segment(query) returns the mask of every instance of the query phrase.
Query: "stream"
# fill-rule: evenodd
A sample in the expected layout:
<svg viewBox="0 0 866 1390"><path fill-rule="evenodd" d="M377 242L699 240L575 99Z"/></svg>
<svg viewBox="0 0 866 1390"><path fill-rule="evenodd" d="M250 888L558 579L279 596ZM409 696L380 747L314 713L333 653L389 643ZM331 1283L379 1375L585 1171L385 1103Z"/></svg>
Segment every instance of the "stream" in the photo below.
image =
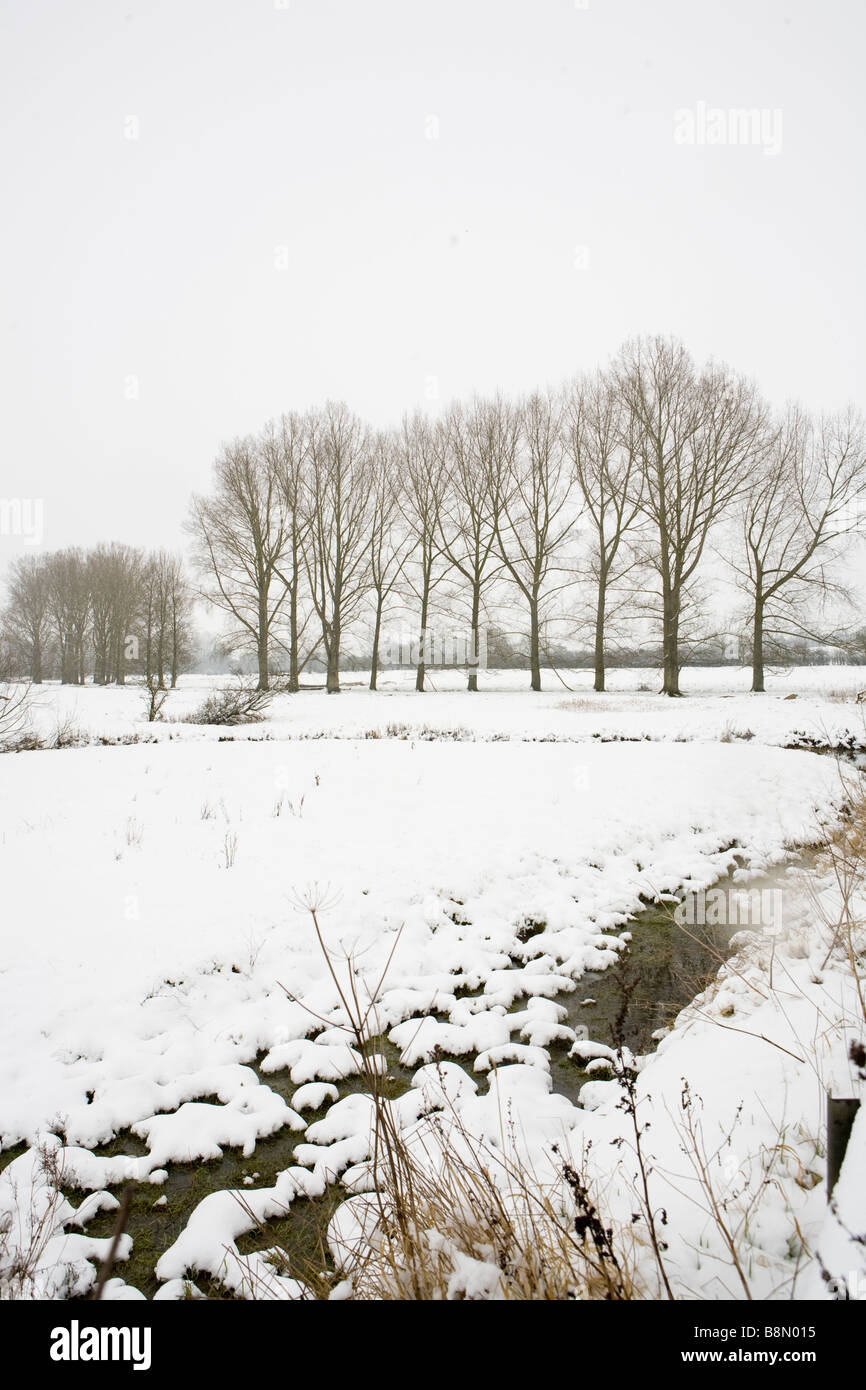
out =
<svg viewBox="0 0 866 1390"><path fill-rule="evenodd" d="M568 1013L564 1021L575 1030L585 1029L590 1040L613 1047L620 1041L637 1054L654 1050L654 1034L672 1024L678 1012L706 987L727 955L730 938L749 924L679 927L674 919L675 902L646 904L623 929L631 938L619 961L603 971L585 972L574 990L555 997ZM151 1299L160 1286L153 1271L157 1260L179 1235L198 1202L212 1191L272 1186L278 1173L295 1162L293 1150L305 1136L286 1129L258 1141L254 1153L246 1159L240 1151L227 1149L218 1161L169 1164L167 1181L160 1187L140 1183L133 1191L125 1229L134 1239L131 1258L114 1271ZM282 1215L237 1240L241 1255L276 1244L287 1251L293 1276L303 1278L306 1272L329 1273L331 1262L324 1243L328 1222L345 1193L337 1182L319 1199L296 1199ZM581 1062L568 1056L569 1043L549 1047L552 1088L575 1103L588 1076ZM815 856L810 852L745 883L735 881L733 871L716 882L715 891L778 891L784 887L790 868L807 868ZM385 1054L388 1065L387 1093L393 1098L408 1090L415 1068L402 1066L398 1048L381 1038L374 1049ZM262 1073L263 1055L251 1064L263 1082L290 1102L297 1088L288 1071ZM123 1131L96 1154L145 1154L147 1146L131 1132ZM102 1213L87 1225L90 1236L111 1236L115 1214ZM222 1299L233 1296L206 1275L194 1278L205 1297ZM339 1083L340 1098L364 1088L363 1078L356 1076ZM309 1124L325 1116L328 1107L304 1114ZM455 1058L457 1062L471 1072L471 1058ZM108 1189L121 1199L123 1184ZM525 1007L519 999L513 1008Z"/></svg>

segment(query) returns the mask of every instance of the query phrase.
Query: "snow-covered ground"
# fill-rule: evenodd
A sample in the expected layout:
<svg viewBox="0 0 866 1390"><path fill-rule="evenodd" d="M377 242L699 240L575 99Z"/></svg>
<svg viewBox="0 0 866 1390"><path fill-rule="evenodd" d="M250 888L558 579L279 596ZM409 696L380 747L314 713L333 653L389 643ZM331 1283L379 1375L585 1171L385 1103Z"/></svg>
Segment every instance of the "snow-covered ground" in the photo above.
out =
<svg viewBox="0 0 866 1390"><path fill-rule="evenodd" d="M660 695L661 675L655 669L611 670L606 694L595 694L591 671L543 671L543 692L529 692L526 671L484 671L479 674L479 695L468 697L462 672L435 670L427 676L428 691L415 693L413 670L382 672L377 692L370 692L363 672L344 673L338 698L311 684L296 696L276 695L263 723L234 730L221 730L182 723L223 678L185 676L165 704L165 722L146 726L142 688L43 687L33 693L32 725L48 736L60 725L91 737L211 738L351 738L443 734L471 739L566 740L633 738L710 741L748 737L783 746L803 734L836 743L846 732L864 735L864 718L854 699L866 686L866 667L823 666L767 673L767 694L751 695L749 670L736 668L688 668L681 677L685 699L675 701Z"/></svg>
<svg viewBox="0 0 866 1390"><path fill-rule="evenodd" d="M456 689L417 696L390 674L377 695L351 685L338 699L317 691L278 697L264 723L235 731L143 721L142 691L44 688L35 696L38 727L72 723L92 737L157 736L154 743L13 753L0 761L0 873L3 919L0 970L0 1138L4 1147L63 1136L65 1174L95 1193L129 1175L158 1184L172 1162L215 1159L224 1145L253 1153L257 1139L285 1130L296 1155L275 1187L244 1192L264 1217L347 1173L349 1189L369 1150L369 1104L357 1096L336 1100L332 1084L359 1069L307 908L317 904L328 945L353 956L363 979L376 982L392 952L377 1017L419 1078L399 1103L407 1127L419 1120L437 1047L476 1075L450 1073L463 1120L484 1133L512 1106L532 1164L547 1163L553 1139L579 1152L589 1138L614 1210L630 1199L609 1144L624 1122L608 1082L592 1081L579 1107L551 1092L546 1048L566 1035L554 997L619 957L617 934L646 898L707 887L746 859L753 871L782 863L792 846L819 842L847 795L833 760L783 747L803 733L827 743L863 732L853 694L866 684L866 671L815 667L772 678L768 696L749 696L745 672L688 671L683 701L661 700L653 672L612 672L608 696L593 695L589 674L564 673L573 695L549 672L541 697L520 689L526 675L485 673L478 696ZM842 970L818 969L805 901L787 914L784 938L765 941L668 1037L640 1075L658 1104L659 1172L682 1164L675 1121L685 1074L715 1134L744 1105L730 1153L746 1164L780 1127L792 1135L791 1183L752 1222L759 1297L783 1286L792 1259L790 1210L816 1238L824 1218L822 1188L797 1176L822 1172L814 1144L826 1078L851 1085L843 1035L829 1023L820 1076L794 1043L849 990ZM206 1269L237 1290L249 1287L250 1261L224 1253L249 1225L230 1193L209 1196L157 1268L170 1296L184 1276ZM673 1233L671 1260L682 1288L709 1298L743 1293L719 1274L718 1250L706 1252L687 1195L665 1197ZM35 1287L45 1295L66 1287L52 1270L71 1260L74 1287L87 1287L101 1245L62 1231L72 1212L62 1208ZM31 1150L0 1173L0 1213L47 1201ZM772 949L780 970L797 974L796 1008L760 994L761 952ZM129 1127L148 1145L144 1157L96 1159L90 1151ZM167 714L179 722L214 683L190 676L168 703ZM261 1075L288 1070L299 1091L290 1104L249 1066L258 1058ZM272 1291L297 1297L300 1284L273 1276ZM305 1112L335 1102L305 1134ZM113 1198L86 1197L94 1212Z"/></svg>

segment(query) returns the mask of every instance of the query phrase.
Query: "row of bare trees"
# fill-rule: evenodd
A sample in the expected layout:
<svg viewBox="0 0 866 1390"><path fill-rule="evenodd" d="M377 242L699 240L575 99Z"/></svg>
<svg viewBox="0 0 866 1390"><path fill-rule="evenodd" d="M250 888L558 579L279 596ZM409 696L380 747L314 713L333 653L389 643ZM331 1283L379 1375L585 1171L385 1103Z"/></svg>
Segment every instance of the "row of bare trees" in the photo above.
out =
<svg viewBox="0 0 866 1390"><path fill-rule="evenodd" d="M438 418L416 413L392 431L375 431L339 402L304 414L290 413L221 449L209 494L194 497L187 523L200 582L196 593L222 610L228 649L254 657L261 689L270 689L273 667L292 691L310 661L325 667L328 691L340 690L341 657L360 641L376 688L387 626L398 619L414 633L415 689L424 690L433 653L432 624L445 618L468 630L470 654L482 652L482 631L505 620L521 635L535 691L555 637L581 640L591 633L597 691L605 690L605 665L622 640L631 649L660 638L665 694L679 695L680 668L694 641L721 623L719 591L727 575L738 600L722 631L742 633L753 665L753 690L764 689L764 666L786 642L806 638L845 647L843 560L866 507L866 447L863 419L852 410L814 420L796 405L776 417L751 382L716 362L698 367L680 341L658 337L627 342L606 369L515 401L499 396L454 404ZM160 687L174 683L190 656L192 593L179 557L114 545L21 558L12 565L3 632L16 664L36 682L55 672L63 681L83 683L91 661L95 683L122 682L131 670ZM470 663L469 690L477 690L477 667Z"/></svg>
<svg viewBox="0 0 866 1390"><path fill-rule="evenodd" d="M90 670L95 684L124 683L129 672L140 673L160 687L173 686L192 658L192 593L180 556L163 551L146 554L127 545L101 545L88 552L75 548L18 558L11 564L6 608L2 618L2 633L14 671L36 684L57 675L63 683L84 684Z"/></svg>
<svg viewBox="0 0 866 1390"><path fill-rule="evenodd" d="M657 338L629 341L606 370L514 402L499 396L454 405L439 419L416 414L391 433L375 432L339 402L303 415L291 414L225 447L215 465L212 492L193 500L189 526L206 594L228 615L238 646L255 650L261 687L267 688L275 655L294 690L311 656L324 662L329 692L339 690L342 643L361 617L371 622L372 688L376 687L382 629L389 615L408 612L420 633L415 688L424 690L428 656L424 637L435 609L463 612L477 651L484 617L505 592L521 611L533 689L538 689L550 624L581 626L588 601L593 636L596 690L603 690L610 635L625 624L655 623L661 636L664 693L678 695L681 664L701 602L700 577L712 570L717 583L726 564L740 594L739 622L748 628L755 690L763 690L765 650L782 638L799 635L840 642L844 636L826 617L827 595L840 595L842 543L860 524L866 487L863 420L852 411L814 421L796 406L776 419L751 382L715 362L699 368L679 341Z"/></svg>

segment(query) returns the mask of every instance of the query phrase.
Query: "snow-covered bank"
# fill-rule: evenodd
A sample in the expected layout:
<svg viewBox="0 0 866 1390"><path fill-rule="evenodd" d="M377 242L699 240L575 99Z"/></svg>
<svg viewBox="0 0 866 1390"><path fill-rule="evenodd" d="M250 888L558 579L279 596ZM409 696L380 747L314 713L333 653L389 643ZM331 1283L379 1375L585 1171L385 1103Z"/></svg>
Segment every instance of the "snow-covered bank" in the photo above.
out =
<svg viewBox="0 0 866 1390"><path fill-rule="evenodd" d="M717 980L682 1012L675 1028L642 1067L637 1088L645 1154L652 1165L651 1198L665 1213L666 1262L677 1296L709 1298L832 1297L820 1269L843 1279L859 1268L862 1296L866 1296L864 1248L844 1250L828 1236L825 1135L827 1094L858 1097L864 1088L850 1056L851 1045L862 1043L866 1027L856 977L845 936L836 934L841 907L835 876L828 871L789 890L779 932L743 932L739 951L721 969ZM624 1180L629 1164L611 1181L611 1147L627 1129L620 1105L622 1087L614 1080L588 1083L580 1099L589 1110L574 1147L601 1185L613 1217L628 1221L635 1193ZM853 1200L854 1174L861 1159L854 1144L846 1161L845 1184L836 1189L860 1237L865 1233L862 1202ZM726 1227L742 1267L738 1270L722 1227Z"/></svg>
<svg viewBox="0 0 866 1390"><path fill-rule="evenodd" d="M353 1195L331 1221L330 1240L346 1296L396 1297L415 1269L430 1297L520 1297L529 1271L529 1296L582 1296L610 1296L597 1273L605 1269L618 1297L694 1299L863 1299L866 1295L862 1177L864 1127L858 1112L841 1173L828 1207L825 1127L827 1095L863 1095L865 1015L859 985L864 945L861 926L840 914L835 875L829 870L818 880L803 879L788 893L784 924L777 932L746 932L716 980L684 1009L656 1052L643 1058L588 1042L576 1046L612 1076L585 1084L577 1107L550 1092L549 1079L540 1065L504 1065L491 1077L487 1094L465 1085L453 1093L443 1115L401 1127L416 1195L404 1210L423 1212L411 1265L380 1237L382 1201L387 1212L394 1193L386 1159L363 1162L343 1176ZM594 1213L609 1242L587 1240L586 1259L574 1237L576 1212ZM576 1209L568 1172L580 1174L591 1204ZM369 1195L374 1170L385 1197ZM477 1194L468 1220L465 1192ZM534 1268L543 1250L546 1270Z"/></svg>
<svg viewBox="0 0 866 1390"><path fill-rule="evenodd" d="M415 693L411 671L383 672L378 692L369 692L363 673L347 673L340 696L329 696L321 689L304 689L298 696L276 695L262 723L230 730L183 723L220 681L218 677L184 676L164 707L165 722L147 724L141 687L112 688L45 686L33 690L31 725L50 740L59 728L91 738L214 741L220 738L260 740L458 737L464 740L537 740L646 739L668 741L754 740L776 746L795 745L802 735L833 747L851 737L866 739L862 709L855 704L855 695L866 687L866 667L833 666L790 669L768 675L766 695L749 694L749 671L733 668L693 668L683 672L684 700L672 700L658 694L661 678L656 670L612 670L608 678L608 693L595 694L590 671L543 672L543 693L530 693L525 671L482 671L477 695L467 694L463 672L433 671L424 694Z"/></svg>

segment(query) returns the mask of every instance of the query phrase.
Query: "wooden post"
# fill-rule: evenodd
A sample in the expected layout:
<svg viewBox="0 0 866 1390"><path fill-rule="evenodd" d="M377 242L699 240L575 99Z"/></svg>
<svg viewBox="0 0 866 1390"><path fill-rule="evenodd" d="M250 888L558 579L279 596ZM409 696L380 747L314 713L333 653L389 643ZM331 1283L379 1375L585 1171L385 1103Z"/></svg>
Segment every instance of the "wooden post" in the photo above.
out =
<svg viewBox="0 0 866 1390"><path fill-rule="evenodd" d="M860 1105L859 1098L845 1098L833 1097L828 1092L827 1101L827 1201L831 1198L832 1192L840 1173L854 1120Z"/></svg>

